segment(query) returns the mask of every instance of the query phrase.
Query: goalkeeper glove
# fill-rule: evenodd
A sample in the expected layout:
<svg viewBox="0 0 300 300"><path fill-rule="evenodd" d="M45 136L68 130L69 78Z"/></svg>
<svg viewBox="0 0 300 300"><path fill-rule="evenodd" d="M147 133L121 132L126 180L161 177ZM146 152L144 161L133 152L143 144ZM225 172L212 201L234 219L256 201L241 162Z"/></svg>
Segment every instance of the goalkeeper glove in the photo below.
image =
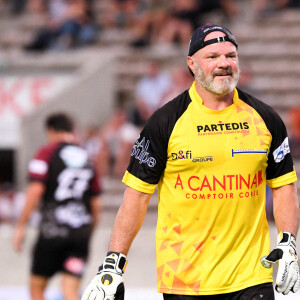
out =
<svg viewBox="0 0 300 300"><path fill-rule="evenodd" d="M296 242L295 238L291 233L287 232L279 232L277 239L278 246L267 256L262 257L261 260L262 265L267 268L271 268L271 264L275 263L279 263L278 269L275 288L277 292L287 295L291 291L296 293L300 285L299 268L297 260L298 260L296 250Z"/></svg>
<svg viewBox="0 0 300 300"><path fill-rule="evenodd" d="M123 274L127 265L127 261L126 256L120 253L114 252L108 252L106 256L102 265L100 266L97 274L92 280L86 289L81 299L82 300L124 300L125 289L124 286L122 274Z"/></svg>

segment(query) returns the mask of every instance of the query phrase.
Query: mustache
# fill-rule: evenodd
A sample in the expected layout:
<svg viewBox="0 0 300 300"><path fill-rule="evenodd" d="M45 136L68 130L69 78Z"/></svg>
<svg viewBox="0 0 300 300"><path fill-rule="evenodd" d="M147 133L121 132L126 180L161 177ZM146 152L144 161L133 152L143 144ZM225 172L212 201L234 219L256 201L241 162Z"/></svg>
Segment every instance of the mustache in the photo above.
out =
<svg viewBox="0 0 300 300"><path fill-rule="evenodd" d="M234 75L233 74L233 72L231 68L227 68L229 69L225 69L214 72L213 73L212 75L215 77L216 76L227 76L225 75L230 76Z"/></svg>

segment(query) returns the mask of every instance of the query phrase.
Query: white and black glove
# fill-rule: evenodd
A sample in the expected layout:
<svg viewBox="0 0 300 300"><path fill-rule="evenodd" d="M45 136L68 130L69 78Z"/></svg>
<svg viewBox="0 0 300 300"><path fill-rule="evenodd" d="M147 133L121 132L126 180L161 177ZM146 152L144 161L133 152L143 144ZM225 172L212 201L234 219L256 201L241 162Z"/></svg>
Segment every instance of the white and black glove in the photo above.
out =
<svg viewBox="0 0 300 300"><path fill-rule="evenodd" d="M287 295L291 291L296 293L299 288L300 284L299 268L297 260L298 260L296 250L296 242L295 238L291 233L287 232L280 232L277 238L277 242L278 246L267 256L262 257L261 260L262 265L267 268L271 268L271 264L278 263L278 270L276 280L275 290L280 293Z"/></svg>
<svg viewBox="0 0 300 300"><path fill-rule="evenodd" d="M106 256L102 265L100 266L97 274L92 280L86 289L81 299L82 300L124 300L125 289L122 276L124 272L127 265L127 261L126 256L120 253L114 252L108 252Z"/></svg>

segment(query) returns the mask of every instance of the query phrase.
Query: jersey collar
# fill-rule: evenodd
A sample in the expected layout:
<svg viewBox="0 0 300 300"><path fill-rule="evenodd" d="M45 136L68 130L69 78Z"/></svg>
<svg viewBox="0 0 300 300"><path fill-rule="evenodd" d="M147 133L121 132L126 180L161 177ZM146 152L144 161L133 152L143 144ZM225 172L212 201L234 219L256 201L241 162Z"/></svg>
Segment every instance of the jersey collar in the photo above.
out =
<svg viewBox="0 0 300 300"><path fill-rule="evenodd" d="M218 113L226 111L232 107L236 106L239 99L239 97L238 92L236 88L234 90L233 100L233 104L219 111L213 110L208 108L203 105L203 101L199 94L197 92L195 86L195 80L189 90L189 94L191 98L191 100L195 102L200 104L202 109L203 109L208 112L213 113Z"/></svg>

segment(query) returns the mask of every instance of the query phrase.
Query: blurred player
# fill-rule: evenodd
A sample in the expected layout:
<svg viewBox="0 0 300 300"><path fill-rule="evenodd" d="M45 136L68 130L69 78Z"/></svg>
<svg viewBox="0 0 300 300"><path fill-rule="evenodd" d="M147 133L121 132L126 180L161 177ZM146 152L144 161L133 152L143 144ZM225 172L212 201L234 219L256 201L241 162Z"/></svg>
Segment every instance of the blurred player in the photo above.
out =
<svg viewBox="0 0 300 300"><path fill-rule="evenodd" d="M80 283L86 264L91 233L98 220L100 209L99 195L100 191L99 180L85 150L77 145L73 132L73 121L66 114L58 113L49 116L45 122L49 144L39 149L29 164L29 176L30 182L27 188L25 206L16 227L13 243L16 250L20 252L25 235L25 229L32 212L39 206L41 215L41 221L39 235L34 248L31 270L30 283L31 296L33 300L45 300L44 291L51 276L58 272L62 272L62 292L65 300L78 300Z"/></svg>
<svg viewBox="0 0 300 300"><path fill-rule="evenodd" d="M156 242L158 291L163 294L164 300L191 300L202 299L217 300L263 299L274 300L272 281L272 263L278 262L279 266L275 285L276 291L285 294L298 291L300 282L295 240L298 228L299 208L295 183L297 178L290 152L286 128L280 117L272 108L236 87L239 77L239 64L236 39L229 30L221 26L209 24L198 28L192 35L187 60L188 66L195 80L190 89L185 91L154 113L147 122L133 148L129 165L122 181L127 185L122 203L116 218L107 255L98 273L87 288L82 300L124 299L123 273L127 262L126 256L133 240L142 225L150 198L157 185L159 197ZM277 247L270 252L270 241L265 209L266 195L266 184L272 189L275 220L279 234Z"/></svg>

